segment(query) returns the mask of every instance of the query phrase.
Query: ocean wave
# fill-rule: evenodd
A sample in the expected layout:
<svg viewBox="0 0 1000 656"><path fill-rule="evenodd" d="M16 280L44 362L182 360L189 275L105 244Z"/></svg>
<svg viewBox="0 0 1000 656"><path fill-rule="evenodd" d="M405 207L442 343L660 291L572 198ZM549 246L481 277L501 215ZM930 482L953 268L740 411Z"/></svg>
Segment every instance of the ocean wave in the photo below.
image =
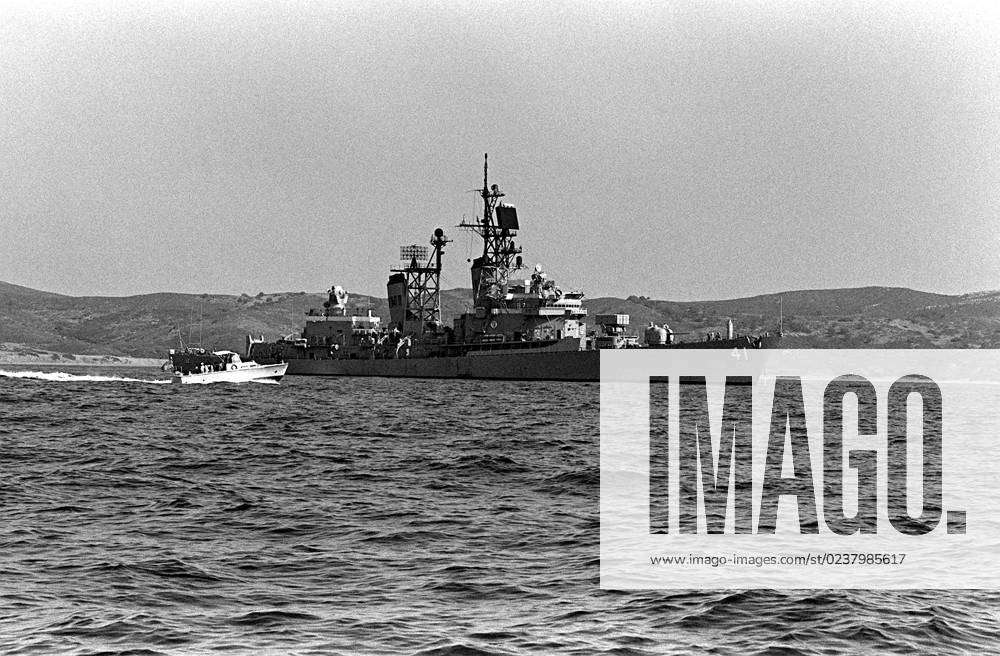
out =
<svg viewBox="0 0 1000 656"><path fill-rule="evenodd" d="M499 651L485 649L460 643L450 644L426 649L416 652L415 656L500 656L513 653L507 650Z"/></svg>
<svg viewBox="0 0 1000 656"><path fill-rule="evenodd" d="M36 371L18 371L0 370L0 377L20 379L31 379L55 382L130 382L152 384L170 384L170 379L148 379L113 376L92 375L86 374L82 375L59 371L48 372Z"/></svg>
<svg viewBox="0 0 1000 656"><path fill-rule="evenodd" d="M511 457L504 455L487 454L466 454L453 459L429 462L425 467L430 470L448 470L452 471L465 470L478 472L507 473L513 473L529 471L529 467Z"/></svg>
<svg viewBox="0 0 1000 656"><path fill-rule="evenodd" d="M576 494L593 495L600 483L600 471L596 468L590 468L580 471L568 471L545 478L537 488L541 491L552 494Z"/></svg>
<svg viewBox="0 0 1000 656"><path fill-rule="evenodd" d="M320 617L309 613L296 611L270 610L256 610L228 619L227 623L232 625L251 626L269 626L286 624L291 622L312 621L320 621Z"/></svg>

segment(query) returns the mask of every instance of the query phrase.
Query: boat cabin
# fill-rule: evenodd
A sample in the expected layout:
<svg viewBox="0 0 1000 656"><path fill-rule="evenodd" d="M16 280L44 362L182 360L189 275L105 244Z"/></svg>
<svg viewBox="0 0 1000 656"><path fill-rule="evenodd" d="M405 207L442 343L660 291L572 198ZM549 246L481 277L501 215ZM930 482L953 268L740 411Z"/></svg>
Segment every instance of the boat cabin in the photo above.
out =
<svg viewBox="0 0 1000 656"><path fill-rule="evenodd" d="M206 373L214 371L223 371L237 368L243 362L237 353L226 350L214 352L199 348L188 348L179 350L169 349L169 357L174 373L185 375L195 373Z"/></svg>

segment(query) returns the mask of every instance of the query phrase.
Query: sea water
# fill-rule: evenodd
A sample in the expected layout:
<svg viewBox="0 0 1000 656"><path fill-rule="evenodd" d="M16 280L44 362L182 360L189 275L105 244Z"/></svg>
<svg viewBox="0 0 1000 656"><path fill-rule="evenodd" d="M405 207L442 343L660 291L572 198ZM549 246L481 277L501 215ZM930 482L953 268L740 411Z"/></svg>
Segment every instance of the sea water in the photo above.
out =
<svg viewBox="0 0 1000 656"><path fill-rule="evenodd" d="M157 370L11 367L0 370L0 653L253 654L500 654L527 653L602 654L839 654L881 652L991 652L1000 641L1000 593L893 591L725 591L615 592L598 589L599 397L597 384L286 377L280 385L171 386Z"/></svg>

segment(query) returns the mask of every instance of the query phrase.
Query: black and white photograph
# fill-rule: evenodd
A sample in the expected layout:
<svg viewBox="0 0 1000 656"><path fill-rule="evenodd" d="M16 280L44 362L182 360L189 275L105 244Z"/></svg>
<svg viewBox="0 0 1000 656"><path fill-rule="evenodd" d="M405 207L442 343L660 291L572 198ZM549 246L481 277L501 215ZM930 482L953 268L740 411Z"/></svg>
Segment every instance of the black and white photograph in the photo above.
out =
<svg viewBox="0 0 1000 656"><path fill-rule="evenodd" d="M0 4L0 654L24 656L327 655L501 656L528 654L834 656L871 653L984 654L1000 652L1000 449L1000 5L992 2L750 0L458 2L12 0Z"/></svg>

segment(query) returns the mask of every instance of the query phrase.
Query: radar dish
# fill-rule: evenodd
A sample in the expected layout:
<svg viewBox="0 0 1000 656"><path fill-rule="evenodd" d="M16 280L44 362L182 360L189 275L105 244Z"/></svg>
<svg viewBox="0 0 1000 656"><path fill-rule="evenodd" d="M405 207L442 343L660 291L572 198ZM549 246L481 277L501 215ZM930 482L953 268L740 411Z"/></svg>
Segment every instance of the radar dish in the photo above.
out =
<svg viewBox="0 0 1000 656"><path fill-rule="evenodd" d="M417 259L418 260L425 259L428 253L428 249L426 246L414 245L404 246L400 247L400 259L404 261Z"/></svg>
<svg viewBox="0 0 1000 656"><path fill-rule="evenodd" d="M498 205L495 211L498 225L502 229L506 229L516 231L519 227L516 210L514 207L505 205Z"/></svg>

